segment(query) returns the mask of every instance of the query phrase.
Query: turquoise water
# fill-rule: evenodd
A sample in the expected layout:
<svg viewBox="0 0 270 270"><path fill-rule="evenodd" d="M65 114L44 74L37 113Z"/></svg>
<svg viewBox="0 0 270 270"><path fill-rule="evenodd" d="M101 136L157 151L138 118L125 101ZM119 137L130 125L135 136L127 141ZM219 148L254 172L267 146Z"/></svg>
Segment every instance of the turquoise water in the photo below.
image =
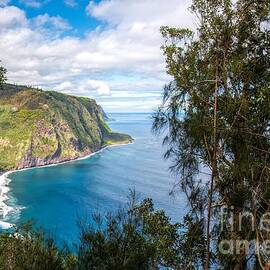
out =
<svg viewBox="0 0 270 270"><path fill-rule="evenodd" d="M80 218L91 217L91 213L99 211L103 215L110 211L115 211L126 202L129 189L135 189L139 198L152 197L157 208L165 209L168 215L175 221L180 220L183 215L185 204L182 196L169 196L175 180L168 171L169 164L162 159L163 151L160 139L151 134L151 120L149 114L111 114L115 121L108 123L113 130L129 134L136 139L133 144L108 148L89 158L56 166L27 170L14 173L9 176L11 179L9 195L11 199L7 202L11 205L22 207L20 211L9 215L6 221L20 223L32 219L46 230L53 232L59 241L64 241L69 244L73 243L78 236L78 228L77 223Z"/></svg>

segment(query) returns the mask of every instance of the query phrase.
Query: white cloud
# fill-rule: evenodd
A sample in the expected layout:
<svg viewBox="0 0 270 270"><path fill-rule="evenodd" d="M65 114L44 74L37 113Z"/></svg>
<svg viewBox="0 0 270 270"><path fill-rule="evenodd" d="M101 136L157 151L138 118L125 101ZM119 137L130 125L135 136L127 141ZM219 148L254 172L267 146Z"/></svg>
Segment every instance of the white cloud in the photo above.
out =
<svg viewBox="0 0 270 270"><path fill-rule="evenodd" d="M71 29L71 27L67 21L61 17L59 16L50 16L47 14L42 14L44 15L39 15L33 19L34 25L37 27L48 27L52 26L54 28L58 30L67 30Z"/></svg>
<svg viewBox="0 0 270 270"><path fill-rule="evenodd" d="M164 72L164 63L162 54L160 48L162 44L162 38L159 31L161 25L170 25L180 27L186 27L195 28L193 17L187 9L191 5L190 0L170 0L170 4L165 0L139 0L135 1L131 0L105 0L98 3L90 1L86 9L88 15L107 22L109 29L101 32L98 36L97 41L99 48L102 48L102 54L107 56L106 52L111 56L106 58L108 62L114 63L112 56L116 58L119 65L132 71L154 74L156 76L158 72Z"/></svg>
<svg viewBox="0 0 270 270"><path fill-rule="evenodd" d="M153 90L159 93L168 79L165 74L165 66L163 56L160 47L163 42L158 28L163 25L170 25L184 27L193 27L192 18L187 9L190 3L189 1L170 0L169 5L167 0L104 0L99 3L90 2L87 8L88 16L93 16L98 20L103 20L107 26L103 28L99 27L93 31L89 32L82 38L72 36L54 35L59 32L69 30L70 24L60 17L54 17L44 14L32 19L27 19L24 11L18 8L9 6L0 8L0 58L9 70L8 76L10 81L25 84L37 85L47 89L55 88L56 90L67 91L73 94L96 96L112 93L119 90L132 91L139 93Z"/></svg>
<svg viewBox="0 0 270 270"><path fill-rule="evenodd" d="M136 23L140 23L150 25L154 27L160 27L161 25L168 24L180 26L185 27L193 27L192 19L191 15L187 11L187 10L191 4L191 0L170 0L169 2L165 0L136 0L138 1L130 0L104 0L96 4L94 1L90 1L87 7L87 11L90 15L95 17L117 25L122 24L128 25L132 25Z"/></svg>
<svg viewBox="0 0 270 270"><path fill-rule="evenodd" d="M116 99L118 100L110 100L104 101L97 99L98 103L103 107L106 112L151 112L156 109L159 104L160 104L160 100L158 99L142 99L138 100L136 99L122 100Z"/></svg>
<svg viewBox="0 0 270 270"><path fill-rule="evenodd" d="M26 6L34 8L40 8L42 5L43 4L42 1L34 0L20 0L19 2L24 4Z"/></svg>
<svg viewBox="0 0 270 270"><path fill-rule="evenodd" d="M10 1L11 0L0 0L0 7L4 7L8 5Z"/></svg>
<svg viewBox="0 0 270 270"><path fill-rule="evenodd" d="M61 83L54 89L60 92L67 92L67 93L72 91L72 89L73 91L75 87L74 84L69 81L66 81Z"/></svg>
<svg viewBox="0 0 270 270"><path fill-rule="evenodd" d="M77 6L78 5L77 1L73 0L64 0L64 3L69 7L73 8Z"/></svg>
<svg viewBox="0 0 270 270"><path fill-rule="evenodd" d="M13 29L17 27L23 27L27 25L27 20L23 11L16 7L10 6L12 7L8 7L0 8L0 29L4 29L2 30L9 29Z"/></svg>
<svg viewBox="0 0 270 270"><path fill-rule="evenodd" d="M110 95L111 92L110 89L107 84L101 81L92 80L88 80L87 82L86 80L86 85L84 87L87 89L91 89L91 88L96 91L99 96L103 96Z"/></svg>
<svg viewBox="0 0 270 270"><path fill-rule="evenodd" d="M74 94L75 91L77 95L86 96L108 96L112 93L109 87L105 82L96 80L84 80L76 83L73 83L69 81L65 81L61 83L55 87L55 90L66 93L70 94Z"/></svg>

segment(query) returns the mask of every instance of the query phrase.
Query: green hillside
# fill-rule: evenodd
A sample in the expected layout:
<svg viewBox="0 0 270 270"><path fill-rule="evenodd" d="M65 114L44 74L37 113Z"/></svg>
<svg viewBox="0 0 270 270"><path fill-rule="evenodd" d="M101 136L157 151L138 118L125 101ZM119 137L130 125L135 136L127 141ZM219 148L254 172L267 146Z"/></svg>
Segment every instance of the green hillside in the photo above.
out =
<svg viewBox="0 0 270 270"><path fill-rule="evenodd" d="M106 116L103 110L93 99L71 96L52 91L44 91L23 86L18 86L6 84L0 90L0 171L52 164L74 159L78 158L96 151L100 149L104 146L119 143L127 143L133 140L127 135L112 132L105 121Z"/></svg>

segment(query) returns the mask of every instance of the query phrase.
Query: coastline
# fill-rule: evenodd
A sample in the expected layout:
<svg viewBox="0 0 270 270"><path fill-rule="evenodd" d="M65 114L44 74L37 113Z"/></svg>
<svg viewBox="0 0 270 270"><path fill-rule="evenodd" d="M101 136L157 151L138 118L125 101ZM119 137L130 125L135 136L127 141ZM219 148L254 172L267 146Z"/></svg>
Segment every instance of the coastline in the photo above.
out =
<svg viewBox="0 0 270 270"><path fill-rule="evenodd" d="M10 174L17 172L28 170L38 169L48 167L56 166L81 160L87 159L103 151L108 148L128 145L134 143L134 137L132 142L122 143L118 143L110 145L106 145L102 147L97 151L87 155L73 159L41 166L37 166L19 169L17 170L12 170L0 173L0 230L3 229L3 230L12 228L15 225L5 221L5 219L8 215L10 212L15 211L13 207L6 204L6 201L10 199L11 198L7 196L10 191L9 184L12 181L9 177Z"/></svg>

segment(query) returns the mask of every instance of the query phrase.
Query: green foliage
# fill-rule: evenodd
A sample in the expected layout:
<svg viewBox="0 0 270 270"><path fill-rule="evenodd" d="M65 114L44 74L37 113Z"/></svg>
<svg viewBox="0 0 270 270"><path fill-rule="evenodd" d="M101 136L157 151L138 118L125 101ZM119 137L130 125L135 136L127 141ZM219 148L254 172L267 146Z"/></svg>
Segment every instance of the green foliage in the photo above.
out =
<svg viewBox="0 0 270 270"><path fill-rule="evenodd" d="M51 91L44 91L27 87L4 84L0 94L0 171L18 168L28 167L53 163L77 158L95 151L108 144L125 143L133 140L131 137L123 134L113 133L104 120L105 114L101 107L92 99L71 96Z"/></svg>
<svg viewBox="0 0 270 270"><path fill-rule="evenodd" d="M43 117L44 115L42 111L38 110L33 111L23 110L16 112L13 111L11 106L7 106L3 107L0 105L1 110L0 113L0 145L1 143L0 152L0 170L3 170L15 168L17 164L23 157L23 155L27 150L29 144L29 140L32 132L35 128L34 122Z"/></svg>
<svg viewBox="0 0 270 270"><path fill-rule="evenodd" d="M31 230L31 225L30 227L28 223L11 234L2 234L0 238L0 269L7 270L60 270L71 269L67 264L67 262L71 263L71 255L67 252L63 250L59 250L56 245L52 237L45 237L44 233Z"/></svg>
<svg viewBox="0 0 270 270"><path fill-rule="evenodd" d="M139 221L136 217L126 213L120 212L116 216L108 217L105 229L100 228L96 229L91 228L83 230L78 258L79 265L78 269L146 269L150 269L151 259L155 253L154 247L149 243L146 240L140 232L141 225Z"/></svg>
<svg viewBox="0 0 270 270"><path fill-rule="evenodd" d="M129 135L123 134L112 132L110 131L105 135L103 139L104 145L112 145L122 143L124 144L132 142L132 138Z"/></svg>
<svg viewBox="0 0 270 270"><path fill-rule="evenodd" d="M4 83L5 83L7 79L6 75L7 71L4 67L0 65L0 88L2 88ZM1 60L0 63L1 65Z"/></svg>
<svg viewBox="0 0 270 270"><path fill-rule="evenodd" d="M260 218L269 208L270 150L270 94L270 32L269 28L270 12L270 5L269 1L224 0L220 1L206 0L194 0L191 10L196 14L199 19L198 34L192 35L189 30L163 27L161 31L165 39L163 48L166 59L168 74L174 78L164 89L163 102L154 117L153 129L158 133L165 132L164 144L169 146L165 156L173 161L172 169L179 174L181 189L186 193L192 214L196 213L199 221L207 220L206 211L209 205L208 195L213 191L213 205L218 205L213 211L211 231L220 239L243 239L250 240L258 238L247 226L240 232L234 231L221 232L218 219L221 206L233 207L233 211L226 221L240 212L248 211L254 214L258 227ZM247 269L261 259L263 265L270 261L268 256L262 258L257 254L252 254L256 259L252 261L252 255L244 253L225 258L217 252L217 241L212 241L212 250L217 259L215 263L222 269L227 269L228 264L232 269ZM213 172L214 186L209 192L210 181L199 182L199 176L203 169L203 174ZM215 111L215 91L217 95L217 108ZM261 239L268 239L269 235L263 235ZM205 238L207 229L202 227ZM194 253L194 258L198 255Z"/></svg>
<svg viewBox="0 0 270 270"><path fill-rule="evenodd" d="M73 254L66 248L60 249L56 246L55 242L51 236L47 236L41 231L34 230L31 223L24 225L13 232L0 234L0 269L7 270L75 270L101 269L106 270L117 269L121 270L164 269L184 269L193 270L200 266L197 261L192 261L192 254L200 250L204 243L202 238L198 238L194 231L200 230L201 224L194 225L191 221L189 216L185 219L185 224L173 224L163 211L155 211L153 204L151 199L146 199L139 204L135 200L135 194L131 193L130 200L127 206L114 213L109 214L104 219L98 214L94 215L94 223L89 224L85 221L81 223L81 235L77 252ZM194 232L186 234L187 230Z"/></svg>

